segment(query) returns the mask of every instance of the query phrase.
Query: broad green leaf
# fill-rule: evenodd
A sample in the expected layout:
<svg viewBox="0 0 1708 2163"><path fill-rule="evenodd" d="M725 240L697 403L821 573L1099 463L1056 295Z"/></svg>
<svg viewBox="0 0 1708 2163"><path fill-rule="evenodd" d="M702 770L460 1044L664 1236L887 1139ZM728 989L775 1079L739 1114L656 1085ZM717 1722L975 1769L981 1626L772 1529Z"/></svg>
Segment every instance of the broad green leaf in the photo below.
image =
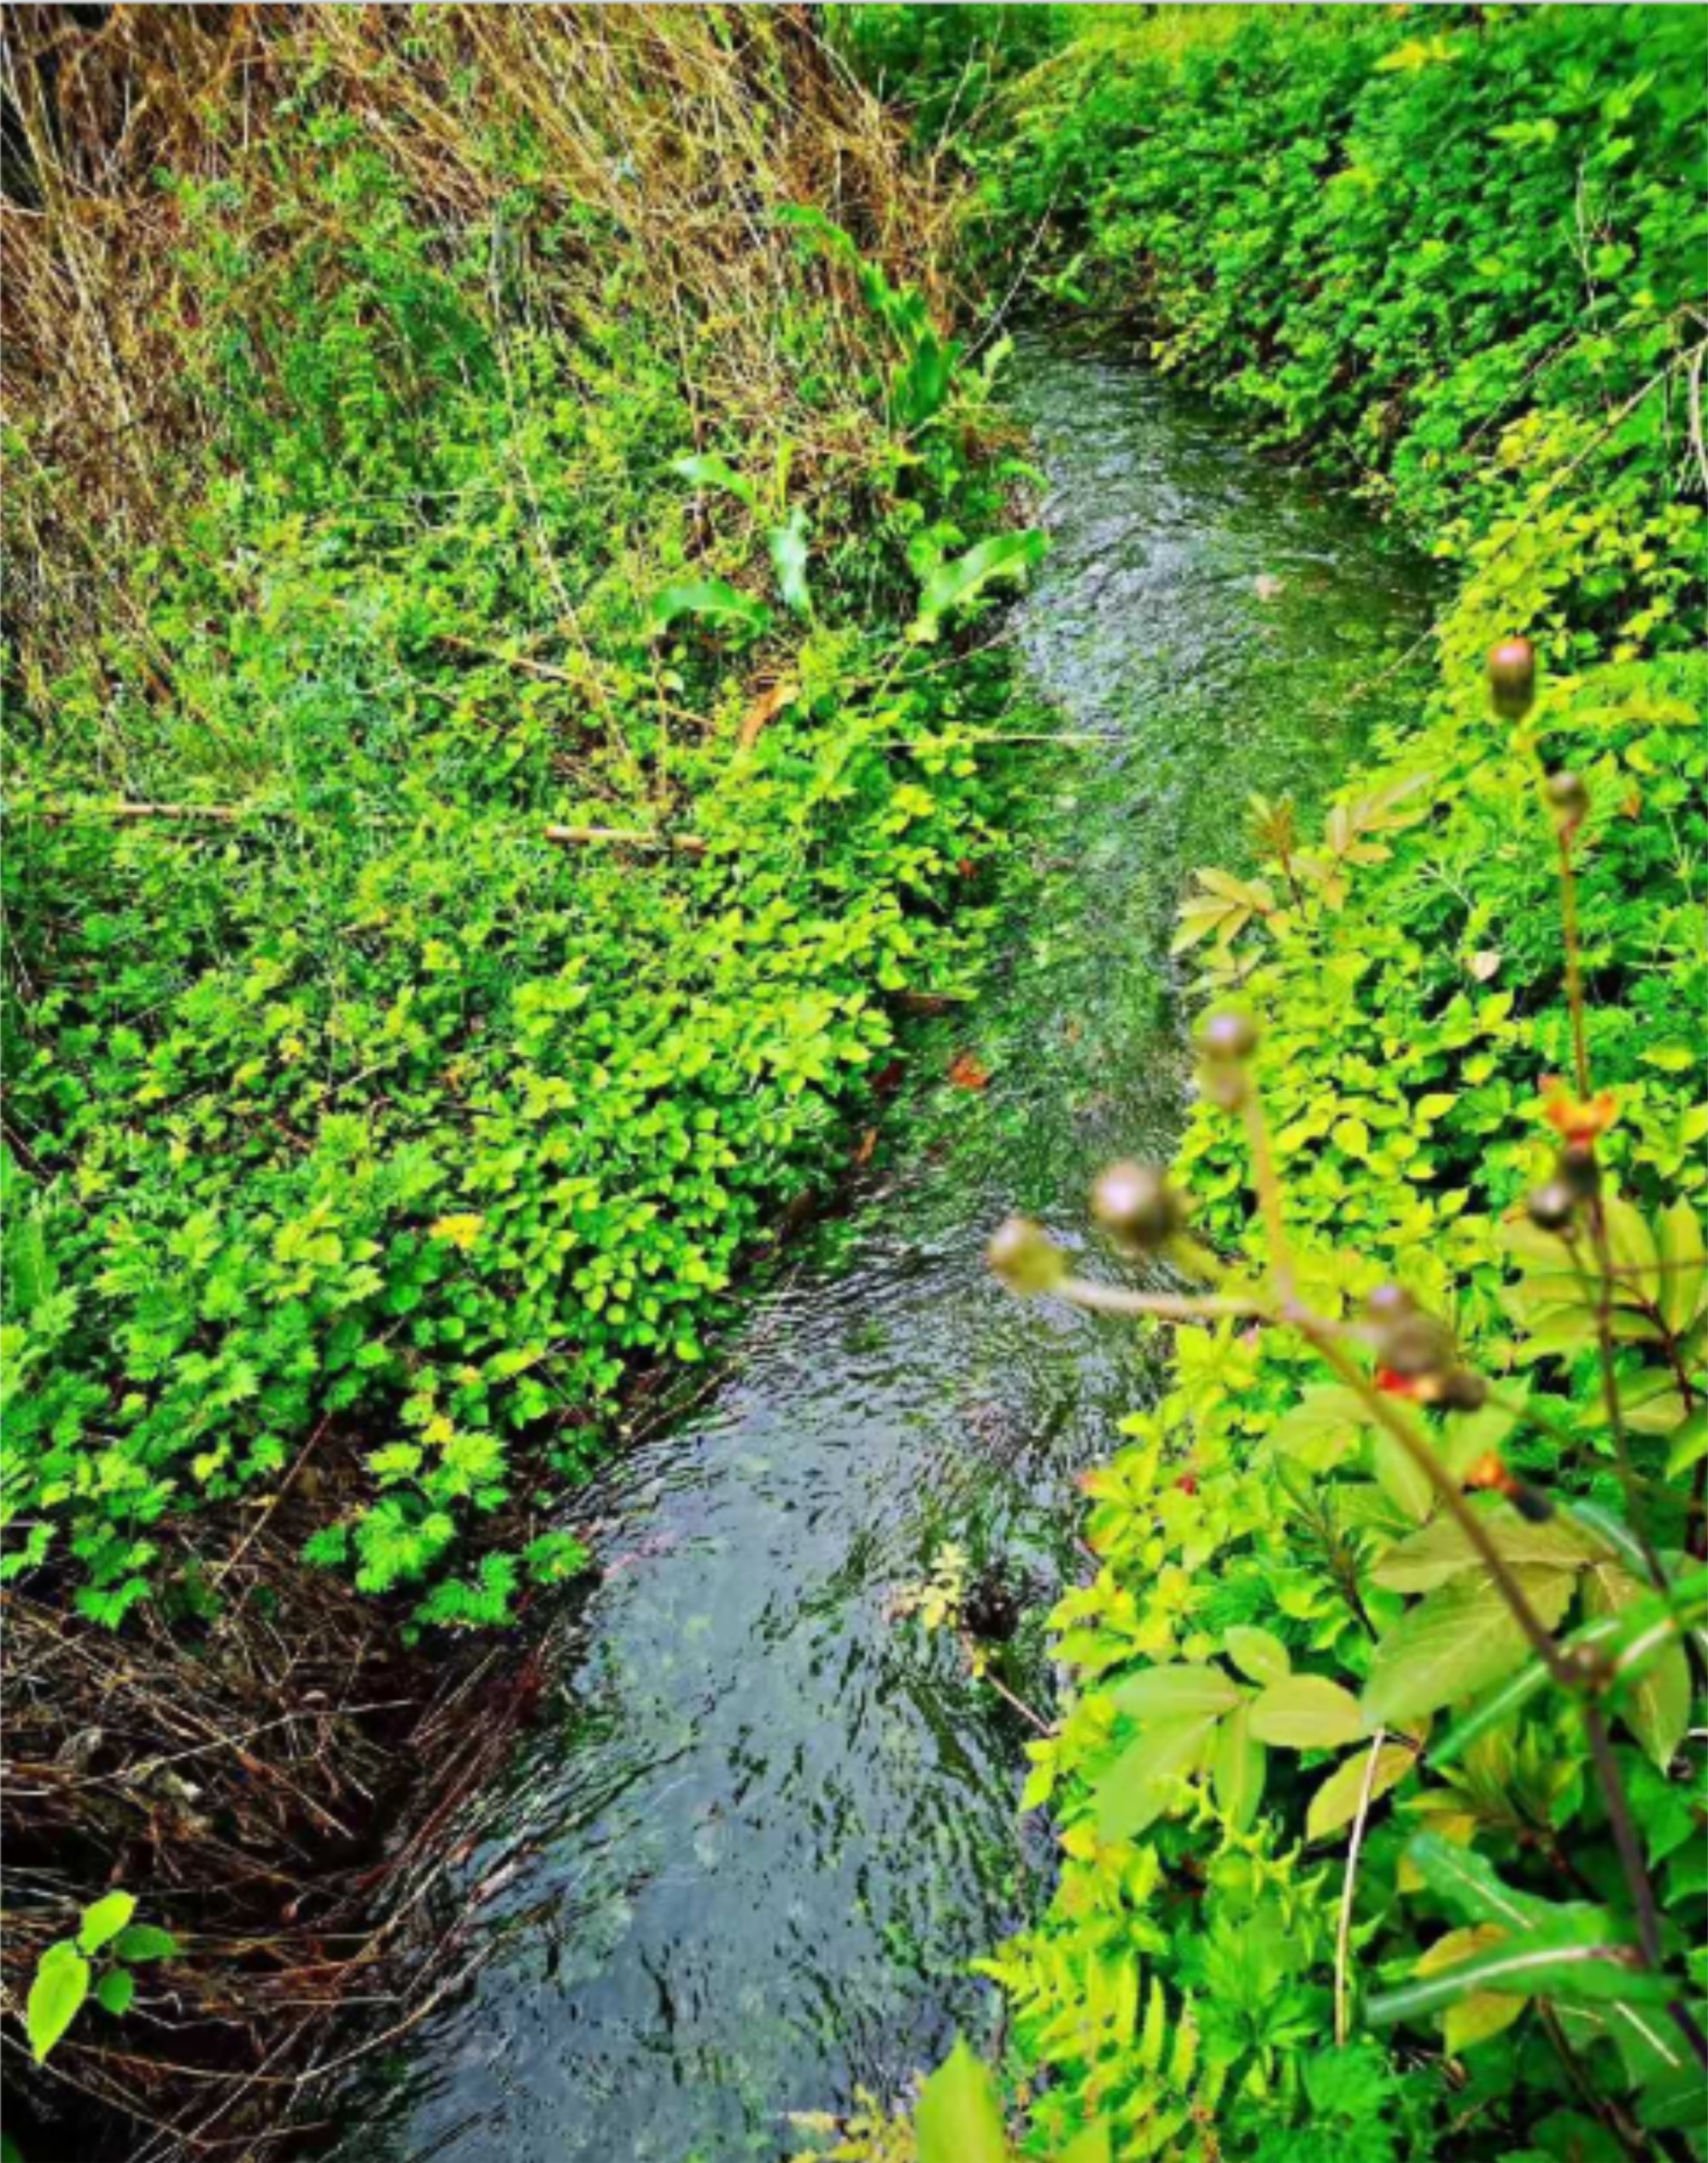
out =
<svg viewBox="0 0 1708 2163"><path fill-rule="evenodd" d="M1691 1205L1681 1197L1655 1219L1660 1273L1658 1302L1667 1324L1676 1335L1682 1335L1695 1318L1708 1284L1708 1258L1701 1224Z"/></svg>
<svg viewBox="0 0 1708 2163"><path fill-rule="evenodd" d="M1237 1831L1249 1829L1261 1801L1266 1771L1266 1750L1251 1730L1252 1704L1246 1701L1219 1724L1211 1757L1212 1778L1216 1801Z"/></svg>
<svg viewBox="0 0 1708 2163"><path fill-rule="evenodd" d="M721 456L711 453L687 455L673 461L670 470L696 487L717 488L730 494L752 508L757 506L757 491L753 482L728 465Z"/></svg>
<svg viewBox="0 0 1708 2163"><path fill-rule="evenodd" d="M1665 1476L1671 1481L1693 1467L1708 1452L1708 1406L1698 1406L1671 1435Z"/></svg>
<svg viewBox="0 0 1708 2163"><path fill-rule="evenodd" d="M1261 1741L1300 1751L1335 1748L1354 1742L1368 1733L1358 1701L1344 1687L1325 1677L1301 1675L1275 1683L1263 1692L1252 1707L1251 1731Z"/></svg>
<svg viewBox="0 0 1708 2163"><path fill-rule="evenodd" d="M763 604L719 578L670 586L654 598L647 624L652 635L659 635L683 615L696 617L722 630L758 633L769 626L770 612Z"/></svg>
<svg viewBox="0 0 1708 2163"><path fill-rule="evenodd" d="M1406 1856L1425 1885L1471 1924L1495 1926L1508 1932L1526 1928L1544 1919L1551 1904L1508 1888L1485 1859L1468 1848L1428 1832L1415 1834L1407 1845Z"/></svg>
<svg viewBox="0 0 1708 2163"><path fill-rule="evenodd" d="M925 582L912 636L921 640L935 638L941 618L952 610L966 605L995 581L1016 579L1041 560L1048 547L1047 537L1038 529L991 535L960 556L938 564Z"/></svg>
<svg viewBox="0 0 1708 2163"><path fill-rule="evenodd" d="M1373 1419L1367 1406L1356 1392L1344 1385L1331 1384L1310 1390L1269 1430L1268 1447L1316 1472L1329 1470L1348 1457Z"/></svg>
<svg viewBox="0 0 1708 2163"><path fill-rule="evenodd" d="M145 1963L173 1957L178 1950L178 1942L170 1932L154 1925L133 1925L120 1932L113 1948L118 1957L132 1964Z"/></svg>
<svg viewBox="0 0 1708 2163"><path fill-rule="evenodd" d="M959 2037L949 2056L924 2083L914 2118L919 2163L1006 2163L1009 2154L994 2075Z"/></svg>
<svg viewBox="0 0 1708 2163"><path fill-rule="evenodd" d="M1455 1519L1444 1515L1416 1534L1408 1536L1383 1553L1371 1573L1373 1581L1388 1591L1427 1593L1463 1574L1483 1571L1487 1567ZM1496 1551L1508 1564L1571 1571L1582 1568L1596 1551L1593 1537L1582 1529L1559 1517L1538 1524L1526 1522L1501 1497L1484 1496L1471 1499Z"/></svg>
<svg viewBox="0 0 1708 2163"><path fill-rule="evenodd" d="M114 1891L85 1909L77 1934L79 1949L86 1954L94 1954L118 1936L130 1923L137 1904L135 1897L126 1892Z"/></svg>
<svg viewBox="0 0 1708 2163"><path fill-rule="evenodd" d="M1427 1519L1436 1499L1436 1490L1429 1473L1418 1464L1395 1435L1378 1427L1372 1435L1372 1465L1377 1481L1384 1494L1406 1517L1420 1524Z"/></svg>
<svg viewBox="0 0 1708 2163"><path fill-rule="evenodd" d="M1625 1722L1653 1762L1664 1772L1673 1760L1689 1727L1693 1692L1689 1662L1682 1645L1664 1616L1656 1623L1657 1640L1638 1657L1636 1646L1623 1656L1632 1672L1622 1686L1618 1700ZM1597 1564L1585 1579L1586 1609L1591 1615L1621 1614L1653 1598L1649 1587L1616 1564Z"/></svg>
<svg viewBox="0 0 1708 2163"><path fill-rule="evenodd" d="M772 529L768 537L769 548L778 582L778 591L787 607L802 617L811 613L812 603L806 576L808 557L806 514L798 506L786 523Z"/></svg>
<svg viewBox="0 0 1708 2163"><path fill-rule="evenodd" d="M1519 1932L1437 1974L1419 1978L1394 1991L1371 1997L1366 2004L1366 2019L1376 2027L1422 2017L1476 1992L1545 1996L1572 2002L1664 2003L1678 1988L1667 1976L1644 1967L1635 1947L1581 1942L1571 1925L1552 1924Z"/></svg>
<svg viewBox="0 0 1708 2163"><path fill-rule="evenodd" d="M124 2015L134 2000L136 1987L134 1976L125 1967L113 1967L101 1976L95 1985L95 1994L98 2002L106 2011L116 2017Z"/></svg>
<svg viewBox="0 0 1708 2163"><path fill-rule="evenodd" d="M1174 1804L1181 1780L1197 1768L1217 1721L1214 1715L1202 1715L1149 1727L1126 1748L1094 1786L1092 1799L1099 1838L1108 1840L1135 1838Z"/></svg>
<svg viewBox="0 0 1708 2163"><path fill-rule="evenodd" d="M43 2062L66 2032L88 1995L91 1981L91 1965L72 1941L64 1940L50 1946L41 1957L27 1999L26 2025L32 2052L38 2064Z"/></svg>
<svg viewBox="0 0 1708 2163"><path fill-rule="evenodd" d="M1342 1762L1314 1793L1307 1816L1307 1837L1313 1841L1323 1839L1352 1821L1356 1815L1370 1771L1371 1749L1366 1747ZM1376 1750L1374 1774L1370 1781L1369 1798L1372 1803L1398 1784L1418 1763L1417 1751L1404 1743L1384 1742Z"/></svg>
<svg viewBox="0 0 1708 2163"><path fill-rule="evenodd" d="M1524 1663L1530 1646L1501 1592L1487 1578L1459 1577L1429 1594L1383 1636L1375 1649L1361 1702L1366 1726L1395 1727L1462 1701L1500 1681ZM1523 1567L1513 1573L1543 1625L1552 1628L1571 1601L1574 1580L1565 1570Z"/></svg>
<svg viewBox="0 0 1708 2163"><path fill-rule="evenodd" d="M1112 2136L1108 2120L1101 2120L1085 2128L1060 2153L1056 2163L1113 2163Z"/></svg>
<svg viewBox="0 0 1708 2163"><path fill-rule="evenodd" d="M1219 1714L1231 1710L1241 1701L1241 1687L1218 1668L1195 1664L1166 1664L1152 1667L1115 1685L1109 1693L1118 1710L1140 1721L1169 1721L1199 1714Z"/></svg>
<svg viewBox="0 0 1708 2163"><path fill-rule="evenodd" d="M1285 1646L1272 1632L1255 1625L1233 1625L1224 1633L1224 1645L1228 1656L1244 1675L1261 1685L1283 1681L1291 1672L1290 1657Z"/></svg>
<svg viewBox="0 0 1708 2163"><path fill-rule="evenodd" d="M1529 2001L1524 1995L1474 1992L1446 2008L1443 2020L1444 2038L1448 2053L1455 2055L1501 2031L1521 2016ZM1494 1924L1483 1924L1447 1932L1419 1957L1413 1973L1424 1977L1455 1967L1461 1961L1502 1942L1508 1933Z"/></svg>

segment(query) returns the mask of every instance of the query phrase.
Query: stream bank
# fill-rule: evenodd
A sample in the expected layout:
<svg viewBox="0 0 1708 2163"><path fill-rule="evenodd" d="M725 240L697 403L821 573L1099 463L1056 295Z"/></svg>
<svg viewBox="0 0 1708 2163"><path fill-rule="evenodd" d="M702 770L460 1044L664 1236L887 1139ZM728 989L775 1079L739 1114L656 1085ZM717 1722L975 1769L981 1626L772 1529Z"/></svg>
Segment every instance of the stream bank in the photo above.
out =
<svg viewBox="0 0 1708 2163"><path fill-rule="evenodd" d="M920 1109L920 1134L831 1258L807 1259L758 1303L729 1374L709 1400L605 1471L588 1499L601 1575L564 1616L541 1718L459 1832L482 1900L484 1966L342 2102L346 2159L616 2159L672 2163L787 2152L787 2113L899 2090L957 2026L983 2026L989 1997L965 1966L1044 1897L1050 1844L1015 1815L1024 1730L945 1641L893 1620L894 1597L947 1539L1002 1564L1039 1605L1074 1575L1073 1481L1157 1383L1126 1331L1085 1318L1017 1308L986 1277L981 1248L993 1222L1020 1207L1077 1239L1089 1178L1115 1154L1163 1155L1179 1130L1185 1089L1167 950L1179 888L1193 865L1234 855L1249 794L1317 796L1336 780L1376 714L1361 693L1426 619L1423 569L1354 508L1259 460L1207 409L1127 367L1032 337L1022 342L1017 384L1043 465L1051 555L1015 619L1032 687L1062 710L1067 740L1044 767L1011 960L968 1032L984 1087L942 1086Z"/></svg>

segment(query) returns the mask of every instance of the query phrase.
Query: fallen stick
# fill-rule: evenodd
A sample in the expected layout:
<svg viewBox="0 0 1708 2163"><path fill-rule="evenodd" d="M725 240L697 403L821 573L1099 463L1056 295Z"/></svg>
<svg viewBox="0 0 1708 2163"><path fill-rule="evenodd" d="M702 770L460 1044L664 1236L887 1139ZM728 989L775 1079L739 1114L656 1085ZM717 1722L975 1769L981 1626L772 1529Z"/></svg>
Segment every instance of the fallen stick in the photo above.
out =
<svg viewBox="0 0 1708 2163"><path fill-rule="evenodd" d="M694 856L704 856L709 845L704 838L687 833L665 834L652 830L554 824L545 827L545 839L563 845L606 845L668 849Z"/></svg>

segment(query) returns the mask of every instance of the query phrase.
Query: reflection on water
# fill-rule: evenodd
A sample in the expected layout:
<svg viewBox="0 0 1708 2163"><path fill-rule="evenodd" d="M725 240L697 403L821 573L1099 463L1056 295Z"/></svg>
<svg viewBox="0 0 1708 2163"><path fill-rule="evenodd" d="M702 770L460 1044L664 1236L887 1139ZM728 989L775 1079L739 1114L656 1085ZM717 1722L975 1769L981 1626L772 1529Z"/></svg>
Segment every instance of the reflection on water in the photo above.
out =
<svg viewBox="0 0 1708 2163"><path fill-rule="evenodd" d="M1217 421L1131 371L1035 344L1021 354L1021 389L1037 430L1054 551L1019 620L1031 675L1086 741L1055 758L1031 838L1042 878L1003 979L972 1026L991 1089L957 1092L883 1202L860 1222L844 1270L802 1270L757 1306L735 1365L707 1406L612 1468L592 1501L603 1576L576 1608L548 1714L478 1815L471 1870L502 1885L484 1909L491 1961L343 2105L346 2159L693 2163L788 2154L787 2110L836 2107L858 2084L893 2094L958 2024L985 2030L989 1994L963 1971L1044 1892L1048 1855L1015 1817L1024 1731L936 1645L886 1621L886 1599L940 1537L974 1533L1048 1589L1072 1570L1073 1476L1154 1385L1125 1333L1106 1323L1015 1304L989 1283L980 1254L991 1224L1021 1206L1076 1239L1087 1179L1113 1153L1163 1153L1179 1124L1182 1078L1166 947L1185 872L1231 852L1249 792L1313 793L1333 780L1349 750L1342 693L1372 676L1424 620L1421 575L1362 520L1246 453Z"/></svg>

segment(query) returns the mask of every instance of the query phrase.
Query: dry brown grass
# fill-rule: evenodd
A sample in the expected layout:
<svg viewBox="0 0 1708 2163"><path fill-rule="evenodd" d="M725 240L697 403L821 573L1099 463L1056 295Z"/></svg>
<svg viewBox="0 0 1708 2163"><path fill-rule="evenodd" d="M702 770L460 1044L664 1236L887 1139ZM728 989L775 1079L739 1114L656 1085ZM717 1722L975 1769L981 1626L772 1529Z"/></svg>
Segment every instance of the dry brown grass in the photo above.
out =
<svg viewBox="0 0 1708 2163"><path fill-rule="evenodd" d="M802 401L798 366L776 336L781 304L799 284L798 246L771 214L781 204L816 204L855 232L869 252L941 299L939 262L950 209L930 177L907 164L896 128L818 40L802 7L118 7L93 28L83 10L35 6L11 10L5 52L9 185L0 222L6 280L0 395L28 447L14 454L24 478L51 475L50 486L20 491L10 539L13 635L37 681L117 612L132 631L143 627L125 567L169 532L221 416L199 403L180 366L178 330L201 305L177 261L182 212L156 176L242 177L257 263L245 316L259 321L293 251L313 243L299 217L276 220L266 149L281 100L312 71L318 99L349 113L407 180L413 209L451 250L488 220L514 181L490 150L494 133L532 133L545 201L621 237L625 257L645 266L660 318L673 324L700 409L770 436L792 430L810 448L825 418ZM524 279L530 313L570 323L609 268L595 244L577 260L529 262ZM859 367L870 326L850 310L845 365Z"/></svg>

